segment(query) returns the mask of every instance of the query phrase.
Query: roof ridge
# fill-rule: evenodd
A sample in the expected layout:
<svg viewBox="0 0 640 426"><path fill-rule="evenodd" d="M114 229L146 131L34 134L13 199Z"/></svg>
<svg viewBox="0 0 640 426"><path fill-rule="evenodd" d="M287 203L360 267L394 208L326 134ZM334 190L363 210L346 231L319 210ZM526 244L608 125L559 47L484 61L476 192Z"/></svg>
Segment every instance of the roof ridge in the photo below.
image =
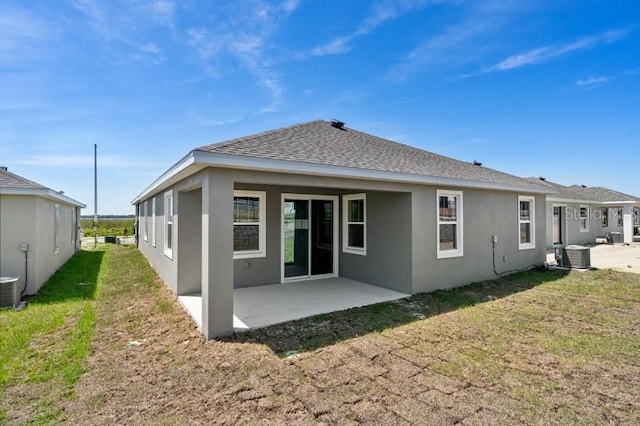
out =
<svg viewBox="0 0 640 426"><path fill-rule="evenodd" d="M232 145L241 142L247 141L256 138L265 136L279 132L284 130L288 130L309 125L318 122L324 122L329 123L324 120L320 119L313 120L282 127L275 129L268 130L246 136L242 136L209 144L194 148L194 151L206 151L213 148L218 148Z"/></svg>

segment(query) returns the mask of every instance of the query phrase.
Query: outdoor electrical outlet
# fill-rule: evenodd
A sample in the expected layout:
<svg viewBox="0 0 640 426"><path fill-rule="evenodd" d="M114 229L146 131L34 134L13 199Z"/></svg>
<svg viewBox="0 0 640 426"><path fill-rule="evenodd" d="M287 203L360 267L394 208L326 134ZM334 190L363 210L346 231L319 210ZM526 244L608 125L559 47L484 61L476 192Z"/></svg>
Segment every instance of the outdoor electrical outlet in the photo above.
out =
<svg viewBox="0 0 640 426"><path fill-rule="evenodd" d="M245 261L243 265L244 268L247 269L251 266L250 265L249 261Z"/></svg>
<svg viewBox="0 0 640 426"><path fill-rule="evenodd" d="M493 235L492 237L492 241L495 245L496 243L497 245L498 239L497 235Z"/></svg>

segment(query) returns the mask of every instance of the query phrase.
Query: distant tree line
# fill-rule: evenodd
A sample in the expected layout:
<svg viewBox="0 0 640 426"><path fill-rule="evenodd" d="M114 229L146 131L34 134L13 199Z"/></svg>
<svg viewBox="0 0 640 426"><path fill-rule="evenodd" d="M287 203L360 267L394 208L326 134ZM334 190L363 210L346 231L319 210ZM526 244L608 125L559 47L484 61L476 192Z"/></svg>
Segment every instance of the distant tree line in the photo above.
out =
<svg viewBox="0 0 640 426"><path fill-rule="evenodd" d="M98 236L129 236L134 235L135 227L135 218L127 219L115 219L117 218L105 219L99 218L98 223ZM94 235L93 226L93 218L81 217L81 226L85 237L89 237Z"/></svg>

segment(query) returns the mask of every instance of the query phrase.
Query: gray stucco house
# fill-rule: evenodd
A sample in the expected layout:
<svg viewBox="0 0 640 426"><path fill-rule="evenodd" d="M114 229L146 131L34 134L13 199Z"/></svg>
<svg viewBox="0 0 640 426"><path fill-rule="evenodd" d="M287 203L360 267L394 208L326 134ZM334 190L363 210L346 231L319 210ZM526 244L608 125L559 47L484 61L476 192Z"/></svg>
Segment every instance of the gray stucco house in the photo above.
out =
<svg viewBox="0 0 640 426"><path fill-rule="evenodd" d="M35 294L49 277L79 249L78 231L79 227L80 211L86 205L65 195L60 191L56 191L8 171L7 167L0 167L0 276L20 277L19 285L21 290L26 287L24 294Z"/></svg>
<svg viewBox="0 0 640 426"><path fill-rule="evenodd" d="M453 159L347 128L343 123L319 120L196 148L171 167L132 201L137 208L139 248L175 295L197 294L202 298L201 331L208 338L232 333L234 292L252 286L276 285L330 277L343 277L408 294L454 287L545 262L545 196L550 190L527 180L478 165Z"/></svg>
<svg viewBox="0 0 640 426"><path fill-rule="evenodd" d="M554 192L546 196L546 244L547 248L577 244L590 244L595 243L597 237L604 236L613 232L623 232L623 215L630 214L635 226L640 226L640 198L625 194L604 187L588 187L580 185L567 186L552 182L543 178L526 178L532 183L545 187Z"/></svg>

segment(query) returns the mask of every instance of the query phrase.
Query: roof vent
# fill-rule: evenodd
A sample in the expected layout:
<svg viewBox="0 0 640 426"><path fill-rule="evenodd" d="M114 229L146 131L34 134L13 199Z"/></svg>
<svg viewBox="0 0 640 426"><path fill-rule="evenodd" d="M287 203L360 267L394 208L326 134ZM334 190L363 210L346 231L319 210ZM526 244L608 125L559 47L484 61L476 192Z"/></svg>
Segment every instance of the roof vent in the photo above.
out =
<svg viewBox="0 0 640 426"><path fill-rule="evenodd" d="M540 175L539 180L544 181L546 181L546 178L541 176Z"/></svg>
<svg viewBox="0 0 640 426"><path fill-rule="evenodd" d="M481 162L474 160L473 163L476 166L482 166L482 162Z"/></svg>
<svg viewBox="0 0 640 426"><path fill-rule="evenodd" d="M346 130L344 127L345 123L336 119L331 119L331 121L330 122L332 127L342 130Z"/></svg>
<svg viewBox="0 0 640 426"><path fill-rule="evenodd" d="M8 171L8 167L6 166L0 166L0 170L4 171Z"/></svg>

